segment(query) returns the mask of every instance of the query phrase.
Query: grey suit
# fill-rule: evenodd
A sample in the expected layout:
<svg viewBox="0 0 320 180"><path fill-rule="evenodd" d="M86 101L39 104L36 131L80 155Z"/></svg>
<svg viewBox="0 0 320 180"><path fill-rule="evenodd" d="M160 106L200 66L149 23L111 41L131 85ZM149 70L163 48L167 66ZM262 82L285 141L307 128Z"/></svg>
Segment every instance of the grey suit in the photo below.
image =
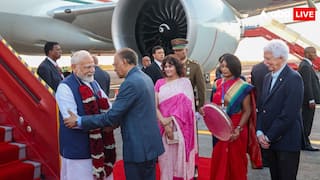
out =
<svg viewBox="0 0 320 180"><path fill-rule="evenodd" d="M47 57L39 66L37 70L37 74L38 74L55 92L61 80L63 79L60 72L59 71L49 60Z"/></svg>
<svg viewBox="0 0 320 180"><path fill-rule="evenodd" d="M123 142L123 157L127 179L139 179L130 173L130 169L128 165L136 164L136 166L134 167L141 166L141 163L148 163L154 160L165 151L162 142L160 132L157 121L155 106L155 94L152 80L145 74L136 67L133 67L128 73L125 80L121 85L116 99L111 109L107 113L91 116L83 116L81 120L81 127L87 130L107 126L116 126L120 125Z"/></svg>

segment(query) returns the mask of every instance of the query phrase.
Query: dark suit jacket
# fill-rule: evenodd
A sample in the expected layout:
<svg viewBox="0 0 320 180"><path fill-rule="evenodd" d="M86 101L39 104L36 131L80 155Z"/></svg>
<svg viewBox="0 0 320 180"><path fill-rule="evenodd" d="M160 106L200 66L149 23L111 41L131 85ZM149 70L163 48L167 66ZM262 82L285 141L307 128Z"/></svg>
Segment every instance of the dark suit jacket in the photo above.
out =
<svg viewBox="0 0 320 180"><path fill-rule="evenodd" d="M83 116L81 122L81 127L88 130L106 126L115 126L120 125L123 142L123 160L126 162L142 162L156 158L164 152L164 149L157 120L155 106L155 99L154 86L150 78L136 67L130 70L126 77L125 81L121 84L118 95L110 110L106 113L92 116Z"/></svg>
<svg viewBox="0 0 320 180"><path fill-rule="evenodd" d="M255 65L252 67L251 76L251 84L255 86L256 92L257 107L260 106L261 102L261 97L263 86L263 81L266 74L270 72L267 66L262 62L259 62L261 63Z"/></svg>
<svg viewBox="0 0 320 180"><path fill-rule="evenodd" d="M39 66L37 70L37 74L38 74L55 92L60 82L63 78L62 78L60 73L58 69L46 58Z"/></svg>
<svg viewBox="0 0 320 180"><path fill-rule="evenodd" d="M154 61L152 64L151 62L151 65L146 68L144 72L151 78L154 84L155 84L157 80L162 78L163 76L162 70L160 68Z"/></svg>
<svg viewBox="0 0 320 180"><path fill-rule="evenodd" d="M95 69L94 79L98 82L100 86L106 94L107 95L109 96L110 82L110 76L107 72L103 70L98 66L96 66Z"/></svg>
<svg viewBox="0 0 320 180"><path fill-rule="evenodd" d="M261 130L269 139L272 142L270 147L272 150L283 151L300 151L301 147L302 137L302 128L301 109L303 98L303 84L301 76L296 72L291 69L287 64L286 66L280 74L278 78L271 91L269 92L271 81L272 80L271 73L267 74L264 79L264 87L261 99L262 103L258 113L257 130Z"/></svg>
<svg viewBox="0 0 320 180"><path fill-rule="evenodd" d="M141 71L145 72L146 68L142 66Z"/></svg>
<svg viewBox="0 0 320 180"><path fill-rule="evenodd" d="M303 103L305 104L309 104L309 101L313 99L314 100L318 103L320 103L320 86L318 77L313 69L311 64L310 64L305 60L303 60L300 64L298 70L298 71L302 77L304 84L304 98Z"/></svg>

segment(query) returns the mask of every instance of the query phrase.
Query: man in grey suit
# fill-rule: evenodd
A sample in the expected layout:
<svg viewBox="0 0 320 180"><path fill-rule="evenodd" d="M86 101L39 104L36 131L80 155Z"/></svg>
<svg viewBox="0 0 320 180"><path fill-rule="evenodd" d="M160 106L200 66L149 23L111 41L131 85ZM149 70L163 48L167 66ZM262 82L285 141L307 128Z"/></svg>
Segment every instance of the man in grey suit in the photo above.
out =
<svg viewBox="0 0 320 180"><path fill-rule="evenodd" d="M58 66L57 62L56 61L61 57L62 51L60 45L56 42L47 42L44 47L44 51L47 57L46 58L39 66L37 70L37 74L38 74L55 92L60 82L64 77L61 70Z"/></svg>
<svg viewBox="0 0 320 180"><path fill-rule="evenodd" d="M302 128L301 109L303 98L303 82L301 76L286 64L288 58L289 50L288 46L282 40L271 40L264 48L264 58L271 73L267 74L264 79L263 88L261 96L261 105L259 106L257 118L257 138L262 148L266 149L266 153L270 170L272 180L295 180L298 171L302 138Z"/></svg>
<svg viewBox="0 0 320 180"><path fill-rule="evenodd" d="M103 127L116 127L120 125L123 143L123 156L126 179L129 180L155 180L155 170L157 157L161 155L164 151L156 116L155 103L155 94L152 80L149 77L136 67L137 61L137 55L132 49L124 48L116 53L114 57L114 64L115 71L120 78L125 78L125 81L121 85L117 97L110 110L106 113L98 115L77 117L71 112L69 112L71 116L64 121L65 125L70 128L78 126L80 128L87 130Z"/></svg>
<svg viewBox="0 0 320 180"><path fill-rule="evenodd" d="M311 133L316 104L317 103L319 103L320 95L320 89L319 80L315 72L312 67L312 61L316 59L317 55L316 53L316 49L313 47L308 47L304 49L304 53L305 57L302 61L299 66L298 71L302 77L304 84L304 98L302 108L302 114L304 129L304 138L305 144L303 148L303 150L312 151L319 151L319 149L315 148L312 147L310 141L309 137Z"/></svg>

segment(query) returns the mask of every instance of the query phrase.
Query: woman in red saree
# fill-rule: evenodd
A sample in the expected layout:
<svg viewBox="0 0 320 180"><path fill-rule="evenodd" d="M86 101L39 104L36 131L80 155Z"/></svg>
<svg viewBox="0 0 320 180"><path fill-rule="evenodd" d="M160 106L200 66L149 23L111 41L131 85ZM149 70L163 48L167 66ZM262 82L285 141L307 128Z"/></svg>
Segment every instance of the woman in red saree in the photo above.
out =
<svg viewBox="0 0 320 180"><path fill-rule="evenodd" d="M255 135L255 104L253 99L250 94L253 90L253 86L247 83L240 78L241 70L241 64L238 58L231 54L225 54L221 62L220 69L222 73L222 78L217 80L213 85L211 101L221 107L229 116L233 124L233 129L231 137L229 141L219 141L215 146L212 153L211 172L211 180L247 180L247 171L248 163L246 154L248 149L250 155L255 155L251 158L253 167L261 167L261 156L259 147ZM252 126L248 126L249 123Z"/></svg>
<svg viewBox="0 0 320 180"><path fill-rule="evenodd" d="M192 86L190 80L184 77L183 65L176 59L172 56L166 56L162 63L165 77L157 81L155 85L156 99L156 108L163 142L165 149L165 151L158 159L161 174L160 177L161 180L190 180L194 178L195 156L197 152L196 144L197 146L195 119L194 98Z"/></svg>

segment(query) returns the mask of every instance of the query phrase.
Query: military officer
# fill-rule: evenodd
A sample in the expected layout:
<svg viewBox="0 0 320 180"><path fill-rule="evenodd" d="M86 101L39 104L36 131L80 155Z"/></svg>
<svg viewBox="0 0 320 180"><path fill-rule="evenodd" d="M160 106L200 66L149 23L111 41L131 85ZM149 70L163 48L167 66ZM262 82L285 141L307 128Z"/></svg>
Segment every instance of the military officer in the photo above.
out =
<svg viewBox="0 0 320 180"><path fill-rule="evenodd" d="M196 62L192 60L187 57L187 53L188 49L187 48L188 40L187 40L183 38L178 38L171 40L172 49L173 49L175 55L184 65L186 71L186 75L190 80L192 85L195 92L195 98L196 108L197 110L204 105L205 97L205 82L203 72L199 64Z"/></svg>

